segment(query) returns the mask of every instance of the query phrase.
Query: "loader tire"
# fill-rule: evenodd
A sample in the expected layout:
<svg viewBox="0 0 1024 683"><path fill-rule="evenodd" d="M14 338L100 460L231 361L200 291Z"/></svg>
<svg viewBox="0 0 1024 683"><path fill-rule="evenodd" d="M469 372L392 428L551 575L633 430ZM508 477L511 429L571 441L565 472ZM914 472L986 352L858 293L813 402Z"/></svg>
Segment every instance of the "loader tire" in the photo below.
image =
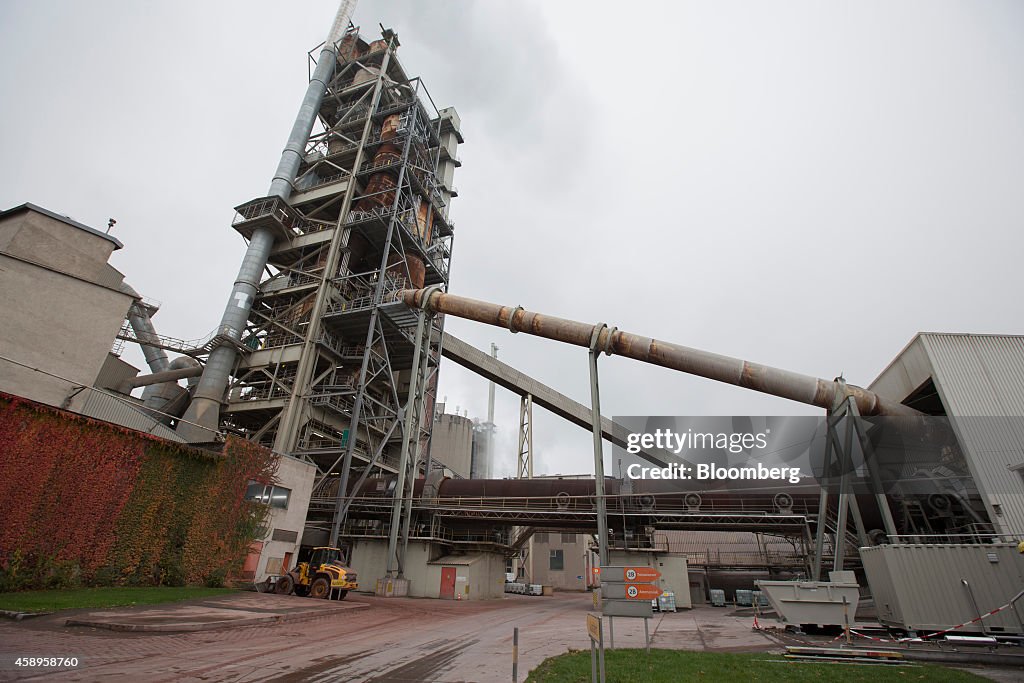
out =
<svg viewBox="0 0 1024 683"><path fill-rule="evenodd" d="M330 582L325 578L321 577L314 580L310 588L310 597L322 599L328 598L330 594Z"/></svg>
<svg viewBox="0 0 1024 683"><path fill-rule="evenodd" d="M288 595L292 593L294 586L294 582L291 576L287 575L283 575L276 581L274 588L274 593L281 595Z"/></svg>

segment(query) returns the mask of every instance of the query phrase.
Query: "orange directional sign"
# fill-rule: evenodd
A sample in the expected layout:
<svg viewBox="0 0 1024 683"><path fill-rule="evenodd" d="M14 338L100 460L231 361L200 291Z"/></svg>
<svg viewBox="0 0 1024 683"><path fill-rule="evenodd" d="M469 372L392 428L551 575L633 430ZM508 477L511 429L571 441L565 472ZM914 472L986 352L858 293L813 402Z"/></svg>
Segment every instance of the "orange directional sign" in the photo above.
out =
<svg viewBox="0 0 1024 683"><path fill-rule="evenodd" d="M623 577L626 582L646 582L655 581L660 578L661 574L658 570L651 567L641 566L635 567L627 567L623 568Z"/></svg>
<svg viewBox="0 0 1024 683"><path fill-rule="evenodd" d="M625 594L627 599L640 600L653 600L658 598L661 594L661 589L657 586L650 584L627 584L625 588Z"/></svg>

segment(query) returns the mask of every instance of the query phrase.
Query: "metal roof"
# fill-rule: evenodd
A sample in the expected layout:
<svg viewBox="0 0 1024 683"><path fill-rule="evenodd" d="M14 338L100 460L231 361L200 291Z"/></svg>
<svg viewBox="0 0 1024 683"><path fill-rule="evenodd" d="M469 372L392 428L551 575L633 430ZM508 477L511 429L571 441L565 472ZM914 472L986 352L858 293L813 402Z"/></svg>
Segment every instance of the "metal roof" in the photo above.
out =
<svg viewBox="0 0 1024 683"><path fill-rule="evenodd" d="M1024 479L1010 468L1024 463L1024 420L972 420L971 417L1024 417L1024 337L1016 336L921 333L921 340L934 368L933 380L962 446L968 453L968 463L980 490L984 492L991 518L1006 533L1024 533ZM1000 516L991 505L999 505Z"/></svg>
<svg viewBox="0 0 1024 683"><path fill-rule="evenodd" d="M890 393L899 391L907 395L890 397L900 401L930 378L933 382L962 448L972 475L992 519L1000 533L1024 533L1024 479L1013 468L1024 465L1024 418L1024 402L1024 336L1012 335L922 332L915 337L870 386Z"/></svg>
<svg viewBox="0 0 1024 683"><path fill-rule="evenodd" d="M144 412L141 406L136 407L126 400L118 398L108 393L90 388L84 405L76 412L91 418L120 425L124 427L156 436L169 441L184 443L184 439L168 426L163 424Z"/></svg>
<svg viewBox="0 0 1024 683"><path fill-rule="evenodd" d="M115 245L115 250L123 248L123 244L116 238L104 232L91 227L77 221L67 216L64 216L34 204L27 202L23 204L0 212L0 218L30 210L42 214L76 228L80 229L107 240L111 242Z"/></svg>

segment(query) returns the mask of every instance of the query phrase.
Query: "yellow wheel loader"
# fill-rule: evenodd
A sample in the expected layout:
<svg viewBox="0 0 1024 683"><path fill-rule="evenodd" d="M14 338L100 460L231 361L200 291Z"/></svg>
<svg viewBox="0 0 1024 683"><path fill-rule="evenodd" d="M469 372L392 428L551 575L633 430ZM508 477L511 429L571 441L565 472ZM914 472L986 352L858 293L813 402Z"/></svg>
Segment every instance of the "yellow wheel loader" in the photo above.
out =
<svg viewBox="0 0 1024 683"><path fill-rule="evenodd" d="M300 562L290 571L278 579L274 586L274 592L281 595L287 595L293 592L298 595L324 599L329 598L334 590L338 590L338 599L344 599L349 591L358 589L356 573L343 564L343 556L340 549L329 547L316 547L313 551L308 562Z"/></svg>

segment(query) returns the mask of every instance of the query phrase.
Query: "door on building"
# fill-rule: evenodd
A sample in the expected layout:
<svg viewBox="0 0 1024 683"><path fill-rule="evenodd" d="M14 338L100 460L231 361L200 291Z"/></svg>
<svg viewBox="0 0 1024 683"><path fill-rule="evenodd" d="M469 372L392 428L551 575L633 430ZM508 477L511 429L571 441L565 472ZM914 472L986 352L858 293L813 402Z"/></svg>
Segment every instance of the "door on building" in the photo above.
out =
<svg viewBox="0 0 1024 683"><path fill-rule="evenodd" d="M456 567L442 567L441 574L440 597L443 599L454 599L455 595L456 571Z"/></svg>
<svg viewBox="0 0 1024 683"><path fill-rule="evenodd" d="M254 541L250 546L243 567L241 575L243 579L254 580L256 575L264 543L260 541Z"/></svg>
<svg viewBox="0 0 1024 683"><path fill-rule="evenodd" d="M287 573L291 568L291 562L293 553L289 552L285 554L283 559L281 571L282 574Z"/></svg>

